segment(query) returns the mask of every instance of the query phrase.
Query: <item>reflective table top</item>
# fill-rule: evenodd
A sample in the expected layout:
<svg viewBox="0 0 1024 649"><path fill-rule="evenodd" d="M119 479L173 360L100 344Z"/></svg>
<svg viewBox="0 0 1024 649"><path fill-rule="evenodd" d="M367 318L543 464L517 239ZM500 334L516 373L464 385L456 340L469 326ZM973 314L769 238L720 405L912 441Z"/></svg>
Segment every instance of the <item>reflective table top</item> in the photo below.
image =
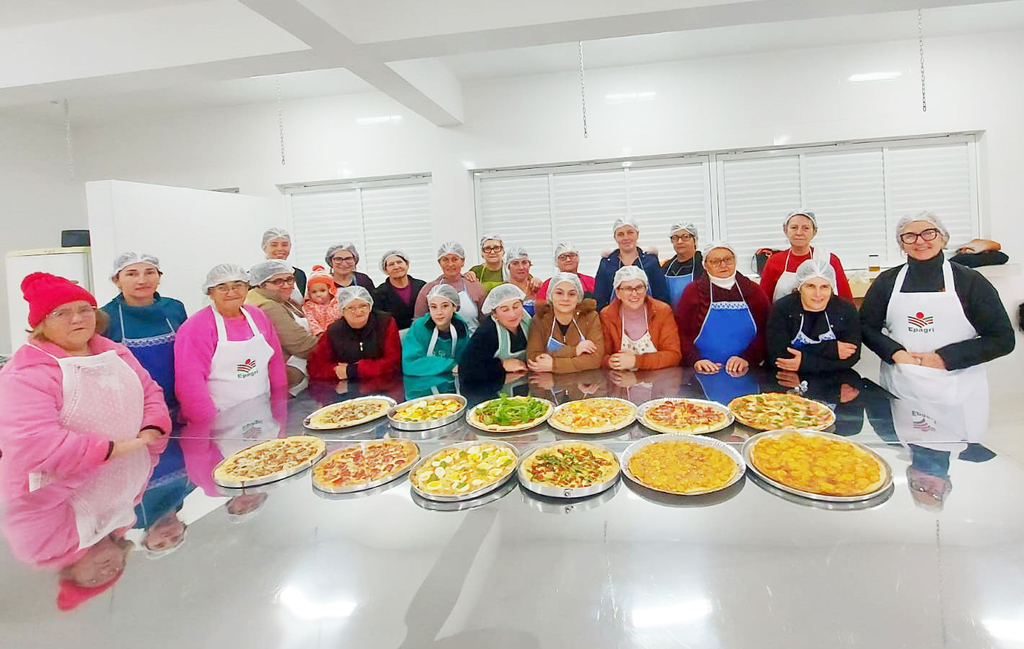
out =
<svg viewBox="0 0 1024 649"><path fill-rule="evenodd" d="M284 408L265 402L252 402L211 422L177 431L135 511L137 523L90 548L85 575L125 566L107 589L69 600L66 574L15 559L10 549L29 537L40 546L58 544L67 524L56 503L4 520L5 541L0 541L0 636L5 647L234 646L273 647L798 647L1009 647L1024 644L1024 505L1012 495L1024 489L1024 469L987 449L976 425L988 408L966 403L935 411L896 399L874 384L853 373L797 387L837 409L836 433L869 446L891 465L895 485L877 499L857 505L823 503L780 492L750 474L725 492L697 497L660 495L622 478L610 491L573 501L537 497L513 481L477 500L454 504L432 503L414 494L406 477L367 493L330 496L313 490L308 472L261 488L229 491L213 485L209 472L225 455L263 439L303 433L302 419L321 405L365 394L386 394L399 401L434 392L460 391L472 405L495 395L501 386L469 391L446 379L310 386ZM526 380L502 389L561 402L591 396L618 396L641 404L654 397L685 396L727 401L742 393L791 389L764 375L712 380L676 369L619 376L604 372ZM402 434L383 421L352 430L322 435L331 450L362 439L405 436L416 441L425 455L452 442L480 438L502 439L524 450L538 442L569 437L545 425L521 434L489 436L460 421L440 429ZM617 452L654 433L638 425L591 440ZM713 437L738 446L756 432L737 423Z"/></svg>

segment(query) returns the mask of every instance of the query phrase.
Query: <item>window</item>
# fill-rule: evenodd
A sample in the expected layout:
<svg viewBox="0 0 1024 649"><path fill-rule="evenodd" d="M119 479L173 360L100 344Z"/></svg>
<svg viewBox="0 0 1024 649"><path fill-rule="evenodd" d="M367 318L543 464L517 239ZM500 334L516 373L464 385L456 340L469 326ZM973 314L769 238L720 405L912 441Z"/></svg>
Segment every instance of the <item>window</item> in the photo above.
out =
<svg viewBox="0 0 1024 649"><path fill-rule="evenodd" d="M389 249L401 249L410 256L410 275L426 280L433 279L437 270L433 243L430 186L429 179L421 177L401 180L367 181L346 184L286 187L293 240L292 263L308 272L315 264L325 265L324 255L328 247L337 243L353 242L361 255L357 270L369 274L378 285L386 276L380 269L380 257Z"/></svg>

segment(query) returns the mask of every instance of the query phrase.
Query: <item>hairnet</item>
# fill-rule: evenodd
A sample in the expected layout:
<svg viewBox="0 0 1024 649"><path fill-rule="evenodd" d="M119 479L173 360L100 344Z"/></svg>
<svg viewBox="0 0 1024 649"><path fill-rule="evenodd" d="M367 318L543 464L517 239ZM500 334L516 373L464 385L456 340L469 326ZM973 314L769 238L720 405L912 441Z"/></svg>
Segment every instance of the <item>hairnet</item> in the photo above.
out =
<svg viewBox="0 0 1024 649"><path fill-rule="evenodd" d="M269 228L263 234L262 239L261 248L265 249L268 243L276 239L283 239L291 243L291 238L289 232L281 228Z"/></svg>
<svg viewBox="0 0 1024 649"><path fill-rule="evenodd" d="M402 259L408 266L409 262L409 256L404 251L397 249L392 249L384 253L381 259L380 266L383 272L385 269L388 258L392 256L396 256Z"/></svg>
<svg viewBox="0 0 1024 649"><path fill-rule="evenodd" d="M516 300L523 301L526 297L522 290L512 284L502 284L491 289L484 301L481 311L486 315L491 313L496 308L502 304L507 302Z"/></svg>
<svg viewBox="0 0 1024 649"><path fill-rule="evenodd" d="M496 240L504 246L503 236L493 233L483 235L480 240L480 246L482 250L485 242L489 240Z"/></svg>
<svg viewBox="0 0 1024 649"><path fill-rule="evenodd" d="M728 249L736 257L736 252L733 246L727 242L719 240L709 242L702 247L702 256L706 263L707 256L713 249L718 248Z"/></svg>
<svg viewBox="0 0 1024 649"><path fill-rule="evenodd" d="M249 272L251 286L259 286L276 275L281 274L294 275L294 268L287 261L276 259L261 262L253 266Z"/></svg>
<svg viewBox="0 0 1024 649"><path fill-rule="evenodd" d="M513 261L520 260L524 260L531 261L529 254L523 247L515 246L507 250L504 262L503 271L504 280L508 281L511 277L510 266Z"/></svg>
<svg viewBox="0 0 1024 649"><path fill-rule="evenodd" d="M898 222L896 228L896 236L898 245L902 246L902 242L900 238L906 226L915 221L924 221L929 223L939 230L943 237L945 243L949 243L949 234L948 230L941 220L934 212L928 211L923 211L915 214L908 214L902 217Z"/></svg>
<svg viewBox="0 0 1024 649"><path fill-rule="evenodd" d="M217 285L229 282L239 281L250 282L249 274L241 267L237 265L228 263L219 264L210 269L202 288L204 294Z"/></svg>
<svg viewBox="0 0 1024 649"><path fill-rule="evenodd" d="M328 265L332 265L332 258L339 250L347 250L351 252L355 258L355 263L358 264L360 259L359 254L354 244L350 242L345 242L340 244L336 244L328 248L325 256L325 260Z"/></svg>
<svg viewBox="0 0 1024 649"><path fill-rule="evenodd" d="M620 218L616 219L613 225L613 235L621 228L625 226L631 226L639 232L639 226L636 220L632 218Z"/></svg>
<svg viewBox="0 0 1024 649"><path fill-rule="evenodd" d="M617 290L622 283L627 281L638 280L642 281L644 285L649 287L649 280L647 275L644 270L636 266L630 265L621 267L615 274L613 280L613 288Z"/></svg>
<svg viewBox="0 0 1024 649"><path fill-rule="evenodd" d="M457 312L461 307L461 300L458 291L453 287L447 284L440 283L436 285L428 292L426 300L428 304L436 297L440 297L449 301L455 306Z"/></svg>
<svg viewBox="0 0 1024 649"><path fill-rule="evenodd" d="M462 245L454 241L449 241L444 243L439 247L437 255L438 259L448 254L455 254L464 259L466 258L466 252Z"/></svg>
<svg viewBox="0 0 1024 649"><path fill-rule="evenodd" d="M573 243L569 242L559 242L554 251L554 259L557 266L558 259L560 255L569 252L573 252L578 254L578 249Z"/></svg>
<svg viewBox="0 0 1024 649"><path fill-rule="evenodd" d="M127 252L120 255L115 259L111 275L111 279L115 279L122 270L128 266L138 263L145 263L150 264L160 270L160 263L158 257L143 253Z"/></svg>
<svg viewBox="0 0 1024 649"><path fill-rule="evenodd" d="M837 284L835 271L828 260L824 260L811 258L806 260L799 265L795 274L799 288L807 281L811 279L818 278L826 279L830 283L833 293L837 293Z"/></svg>
<svg viewBox="0 0 1024 649"><path fill-rule="evenodd" d="M788 225L789 221L794 217L799 215L804 216L811 220L815 231L817 231L818 226L815 213L809 210L797 210L788 213L784 221L783 226L784 232Z"/></svg>
<svg viewBox="0 0 1024 649"><path fill-rule="evenodd" d="M577 290L577 304L583 301L584 292L580 278L575 273L559 272L554 274L550 280L548 288L548 297L550 301L553 292L557 285L565 283L571 284Z"/></svg>
<svg viewBox="0 0 1024 649"><path fill-rule="evenodd" d="M366 289L358 285L354 285L338 290L337 297L339 312L343 311L346 305L356 300L361 300L367 303L372 308L374 302L372 297Z"/></svg>
<svg viewBox="0 0 1024 649"><path fill-rule="evenodd" d="M696 225L691 222L679 222L671 225L670 232L670 237L679 231L685 231L691 234L695 241L698 239L698 231Z"/></svg>

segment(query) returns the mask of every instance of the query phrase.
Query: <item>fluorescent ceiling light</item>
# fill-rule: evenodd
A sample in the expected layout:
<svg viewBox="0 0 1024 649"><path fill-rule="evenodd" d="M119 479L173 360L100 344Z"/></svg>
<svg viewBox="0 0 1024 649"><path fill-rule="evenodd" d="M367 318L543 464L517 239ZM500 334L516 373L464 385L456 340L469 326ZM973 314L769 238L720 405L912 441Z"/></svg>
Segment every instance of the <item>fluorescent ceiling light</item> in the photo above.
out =
<svg viewBox="0 0 1024 649"><path fill-rule="evenodd" d="M983 619L982 623L990 635L999 640L1016 644L1024 643L1024 621L1017 619Z"/></svg>
<svg viewBox="0 0 1024 649"><path fill-rule="evenodd" d="M712 606L709 600L699 599L665 606L633 609L631 613L632 626L640 628L677 626L706 617L712 612Z"/></svg>
<svg viewBox="0 0 1024 649"><path fill-rule="evenodd" d="M279 600L294 616L307 620L317 620L347 618L356 610L356 603L350 600L320 601L310 601L300 589L290 586L285 586L279 596Z"/></svg>
<svg viewBox="0 0 1024 649"><path fill-rule="evenodd" d="M886 71L881 72L861 73L851 75L848 79L849 81L854 83L861 82L887 80L895 79L901 77L903 73L900 71Z"/></svg>
<svg viewBox="0 0 1024 649"><path fill-rule="evenodd" d="M362 127L377 126L400 123L402 119L402 115L388 115L384 116L379 116L358 118L355 120L358 126Z"/></svg>

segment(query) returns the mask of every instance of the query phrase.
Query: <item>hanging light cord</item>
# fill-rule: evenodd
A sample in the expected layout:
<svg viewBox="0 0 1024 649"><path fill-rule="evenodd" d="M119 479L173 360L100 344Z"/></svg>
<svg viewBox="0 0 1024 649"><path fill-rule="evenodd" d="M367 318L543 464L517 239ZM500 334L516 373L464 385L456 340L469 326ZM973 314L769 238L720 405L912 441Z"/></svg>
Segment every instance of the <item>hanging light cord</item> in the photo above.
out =
<svg viewBox="0 0 1024 649"><path fill-rule="evenodd" d="M282 90L280 77L276 78L277 102L277 112L279 133L281 160L282 166L286 165L283 123Z"/></svg>
<svg viewBox="0 0 1024 649"><path fill-rule="evenodd" d="M579 55L579 67L580 77L581 97L583 132L584 138L588 137L586 105L585 79L584 72L584 58L583 41L579 41L578 45Z"/></svg>
<svg viewBox="0 0 1024 649"><path fill-rule="evenodd" d="M923 33L923 27L922 10L918 9L917 13L918 23L919 48L920 64L921 90L922 112L927 112L926 89L925 66L925 55Z"/></svg>
<svg viewBox="0 0 1024 649"><path fill-rule="evenodd" d="M65 98L63 101L64 125L67 160L69 171L70 180L75 180L74 156L69 105L69 100Z"/></svg>

